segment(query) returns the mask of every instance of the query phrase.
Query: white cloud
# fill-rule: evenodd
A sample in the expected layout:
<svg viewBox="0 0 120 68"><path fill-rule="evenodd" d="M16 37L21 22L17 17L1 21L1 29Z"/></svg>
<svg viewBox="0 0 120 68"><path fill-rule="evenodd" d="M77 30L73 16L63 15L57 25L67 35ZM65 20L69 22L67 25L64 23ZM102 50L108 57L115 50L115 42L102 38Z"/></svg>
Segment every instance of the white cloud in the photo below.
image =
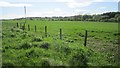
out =
<svg viewBox="0 0 120 68"><path fill-rule="evenodd" d="M80 9L75 9L74 12L76 15L81 14L79 15L90 14L90 10L86 10Z"/></svg>
<svg viewBox="0 0 120 68"><path fill-rule="evenodd" d="M54 11L58 12L62 12L63 11L59 8L55 8Z"/></svg>
<svg viewBox="0 0 120 68"><path fill-rule="evenodd" d="M70 2L72 0L54 0L57 2Z"/></svg>
<svg viewBox="0 0 120 68"><path fill-rule="evenodd" d="M20 15L13 13L9 14L5 15L7 14L2 14L2 16L0 16L0 19L9 19L20 18L24 17L24 14L20 14Z"/></svg>
<svg viewBox="0 0 120 68"><path fill-rule="evenodd" d="M64 0L60 1L62 0L56 0L59 2L66 2L67 6L70 8L71 8L84 7L90 5L92 2L92 0L91 1L89 0L68 0L62 1Z"/></svg>
<svg viewBox="0 0 120 68"><path fill-rule="evenodd" d="M67 6L70 8L85 7L88 6L95 2L118 2L120 0L55 0L58 2L66 2Z"/></svg>
<svg viewBox="0 0 120 68"><path fill-rule="evenodd" d="M59 8L54 8L53 10L43 11L29 11L26 16L29 17L46 17L59 16L72 16L78 14L73 12L68 12L63 10ZM12 14L6 14L8 15L4 14L3 13L2 17L0 17L0 19L9 19L20 18L24 17L24 14L10 13Z"/></svg>
<svg viewBox="0 0 120 68"><path fill-rule="evenodd" d="M102 14L108 12L112 12L110 11L106 11L106 12L98 10L89 10L85 12L79 12L83 15L86 14L90 15L97 14ZM115 12L114 10L113 12Z"/></svg>
<svg viewBox="0 0 120 68"><path fill-rule="evenodd" d="M0 3L0 7L18 7L29 6L33 6L30 4L23 4L15 3L17 4L13 3L15 4L3 1L1 2Z"/></svg>
<svg viewBox="0 0 120 68"><path fill-rule="evenodd" d="M92 2L93 1L86 0L82 1L84 0L71 0L71 1L67 3L68 7L73 8L82 7L89 6Z"/></svg>
<svg viewBox="0 0 120 68"><path fill-rule="evenodd" d="M70 2L70 0L0 0L0 1L13 2ZM120 0L95 0L93 1L102 2L118 2ZM87 1L85 0L78 0L81 1ZM89 0L92 1L94 0ZM77 0L73 0L75 1Z"/></svg>
<svg viewBox="0 0 120 68"><path fill-rule="evenodd" d="M38 12L33 12L27 13L30 15L27 17L46 17L59 16L68 16L75 15L75 13L64 11L63 10L59 8L54 8L56 9L46 11L42 12L44 11Z"/></svg>
<svg viewBox="0 0 120 68"><path fill-rule="evenodd" d="M1 1L12 2L16 3L17 2L28 2L26 3L31 2L55 2L57 0L0 0Z"/></svg>
<svg viewBox="0 0 120 68"><path fill-rule="evenodd" d="M0 7L9 7L7 6L12 7L20 7L26 5L27 6L31 6L31 4L15 4L16 2L22 2L26 3L33 2L65 2L68 7L72 8L83 7L88 6L95 2L117 2L120 0L35 0L37 1L33 0L25 0L27 1L23 0L5 0L3 1L1 0L0 5ZM12 3L10 3L11 1ZM14 4L12 4L13 2ZM14 3L14 2L15 2L15 3Z"/></svg>
<svg viewBox="0 0 120 68"><path fill-rule="evenodd" d="M120 0L54 0L57 2L71 2L75 1L80 2L91 2L89 1L96 2L118 2Z"/></svg>
<svg viewBox="0 0 120 68"><path fill-rule="evenodd" d="M106 9L108 7L101 7L98 9Z"/></svg>
<svg viewBox="0 0 120 68"><path fill-rule="evenodd" d="M77 9L73 11L77 12L83 12L87 11L87 10L86 10Z"/></svg>
<svg viewBox="0 0 120 68"><path fill-rule="evenodd" d="M57 8L52 9L54 10L42 11L34 11L36 12L32 11L27 12L27 17L42 17L49 16L47 17L58 16L70 16L80 14L90 14L97 13L95 14L104 13L100 11L95 11L95 9L93 10L83 10L80 8L79 10L78 7L83 7L88 6L95 2L116 2L119 0L53 0L51 1L58 2L63 2L70 8L76 8L72 10L74 11L72 12L71 10L70 12L62 10L63 9ZM31 4L27 4L17 3L12 3L3 1L1 2L0 3L0 7L18 7L29 6L33 6ZM5 15L4 14L1 18L0 16L0 19L4 19L2 18L6 19L7 17L7 19L11 18L9 19L14 18L19 18L24 17L24 14L19 15L16 13L10 13L12 14L7 15L9 14ZM105 9L105 7L101 7L100 9ZM28 2L32 1L30 0L26 1ZM32 2L37 2L35 0ZM46 1L48 0L43 0ZM49 9L48 7L47 9Z"/></svg>

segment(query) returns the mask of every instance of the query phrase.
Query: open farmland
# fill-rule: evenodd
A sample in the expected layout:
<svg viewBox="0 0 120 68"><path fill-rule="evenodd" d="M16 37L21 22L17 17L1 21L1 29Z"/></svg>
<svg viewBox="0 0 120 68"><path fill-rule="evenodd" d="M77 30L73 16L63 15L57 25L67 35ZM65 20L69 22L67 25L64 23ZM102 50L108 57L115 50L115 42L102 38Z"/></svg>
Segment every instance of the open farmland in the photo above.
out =
<svg viewBox="0 0 120 68"><path fill-rule="evenodd" d="M2 47L3 67L4 65L7 66L103 66L108 65L113 66L117 65L119 61L118 60L118 37L120 34L119 32L118 34L118 23L102 22L93 22L73 21L40 21L32 20L34 21L28 20L27 19L27 23L25 25L25 30L20 29L20 24L21 22L23 26L23 20L10 20L6 21L3 21L2 24ZM87 46L84 46L85 29L86 31L87 29L88 33L87 42ZM45 35L45 26L47 26L47 38ZM62 30L62 39L60 39L60 27ZM29 32L28 30L28 23L30 27L30 28ZM17 29L16 25L18 21L18 27ZM36 26L36 32L35 29L35 24Z"/></svg>

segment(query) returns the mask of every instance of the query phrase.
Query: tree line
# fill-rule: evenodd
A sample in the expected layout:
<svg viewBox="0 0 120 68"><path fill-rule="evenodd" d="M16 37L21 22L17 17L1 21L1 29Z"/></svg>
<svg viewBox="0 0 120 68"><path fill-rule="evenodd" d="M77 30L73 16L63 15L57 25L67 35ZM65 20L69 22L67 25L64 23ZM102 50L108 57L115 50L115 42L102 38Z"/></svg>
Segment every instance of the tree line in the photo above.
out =
<svg viewBox="0 0 120 68"><path fill-rule="evenodd" d="M92 15L78 15L72 16L60 17L62 16L58 17L53 16L55 17L27 17L27 19L32 20L36 20L49 21L91 21L104 22L120 22L120 12L107 12L107 13ZM24 18L19 18L22 19Z"/></svg>

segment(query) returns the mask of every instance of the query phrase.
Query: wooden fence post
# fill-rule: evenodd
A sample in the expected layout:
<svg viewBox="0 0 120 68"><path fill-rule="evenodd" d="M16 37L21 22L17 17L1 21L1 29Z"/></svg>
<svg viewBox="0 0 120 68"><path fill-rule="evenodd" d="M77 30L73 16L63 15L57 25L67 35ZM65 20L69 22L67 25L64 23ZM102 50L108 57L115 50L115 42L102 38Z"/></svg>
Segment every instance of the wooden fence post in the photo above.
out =
<svg viewBox="0 0 120 68"><path fill-rule="evenodd" d="M35 33L36 31L36 24L35 26Z"/></svg>
<svg viewBox="0 0 120 68"><path fill-rule="evenodd" d="M45 37L47 37L47 26L45 26Z"/></svg>
<svg viewBox="0 0 120 68"><path fill-rule="evenodd" d="M62 41L62 29L60 27L60 38Z"/></svg>
<svg viewBox="0 0 120 68"><path fill-rule="evenodd" d="M87 44L87 31L86 29L85 34L84 45L85 47Z"/></svg>
<svg viewBox="0 0 120 68"><path fill-rule="evenodd" d="M19 26L17 22L17 24L17 29Z"/></svg>
<svg viewBox="0 0 120 68"><path fill-rule="evenodd" d="M25 24L22 25L22 30L25 30Z"/></svg>
<svg viewBox="0 0 120 68"><path fill-rule="evenodd" d="M22 23L20 23L20 30L22 27Z"/></svg>
<svg viewBox="0 0 120 68"><path fill-rule="evenodd" d="M30 25L28 23L28 31L30 31Z"/></svg>
<svg viewBox="0 0 120 68"><path fill-rule="evenodd" d="M23 26L24 28L25 31L25 22Z"/></svg>
<svg viewBox="0 0 120 68"><path fill-rule="evenodd" d="M23 24L22 29L24 32L24 26Z"/></svg>

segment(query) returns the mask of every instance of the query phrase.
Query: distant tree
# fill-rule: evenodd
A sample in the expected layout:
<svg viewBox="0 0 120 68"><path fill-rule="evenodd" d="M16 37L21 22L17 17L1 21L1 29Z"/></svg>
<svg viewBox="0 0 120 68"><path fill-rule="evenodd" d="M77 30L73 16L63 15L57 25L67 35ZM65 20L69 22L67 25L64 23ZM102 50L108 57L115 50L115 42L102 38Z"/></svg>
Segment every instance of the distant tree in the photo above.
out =
<svg viewBox="0 0 120 68"><path fill-rule="evenodd" d="M33 18L30 18L30 20L33 20Z"/></svg>
<svg viewBox="0 0 120 68"><path fill-rule="evenodd" d="M120 14L116 14L114 18L115 18L117 22L120 22Z"/></svg>
<svg viewBox="0 0 120 68"><path fill-rule="evenodd" d="M92 19L92 16L90 15L84 15L83 18L83 20L88 21L88 19Z"/></svg>
<svg viewBox="0 0 120 68"><path fill-rule="evenodd" d="M94 21L107 22L120 22L120 12L108 12L107 13L92 15L78 15L72 16L60 17L62 16L58 17L55 16L51 17L30 17L26 19L35 20L49 21ZM20 18L18 19L13 19L16 20L23 20L26 18Z"/></svg>

